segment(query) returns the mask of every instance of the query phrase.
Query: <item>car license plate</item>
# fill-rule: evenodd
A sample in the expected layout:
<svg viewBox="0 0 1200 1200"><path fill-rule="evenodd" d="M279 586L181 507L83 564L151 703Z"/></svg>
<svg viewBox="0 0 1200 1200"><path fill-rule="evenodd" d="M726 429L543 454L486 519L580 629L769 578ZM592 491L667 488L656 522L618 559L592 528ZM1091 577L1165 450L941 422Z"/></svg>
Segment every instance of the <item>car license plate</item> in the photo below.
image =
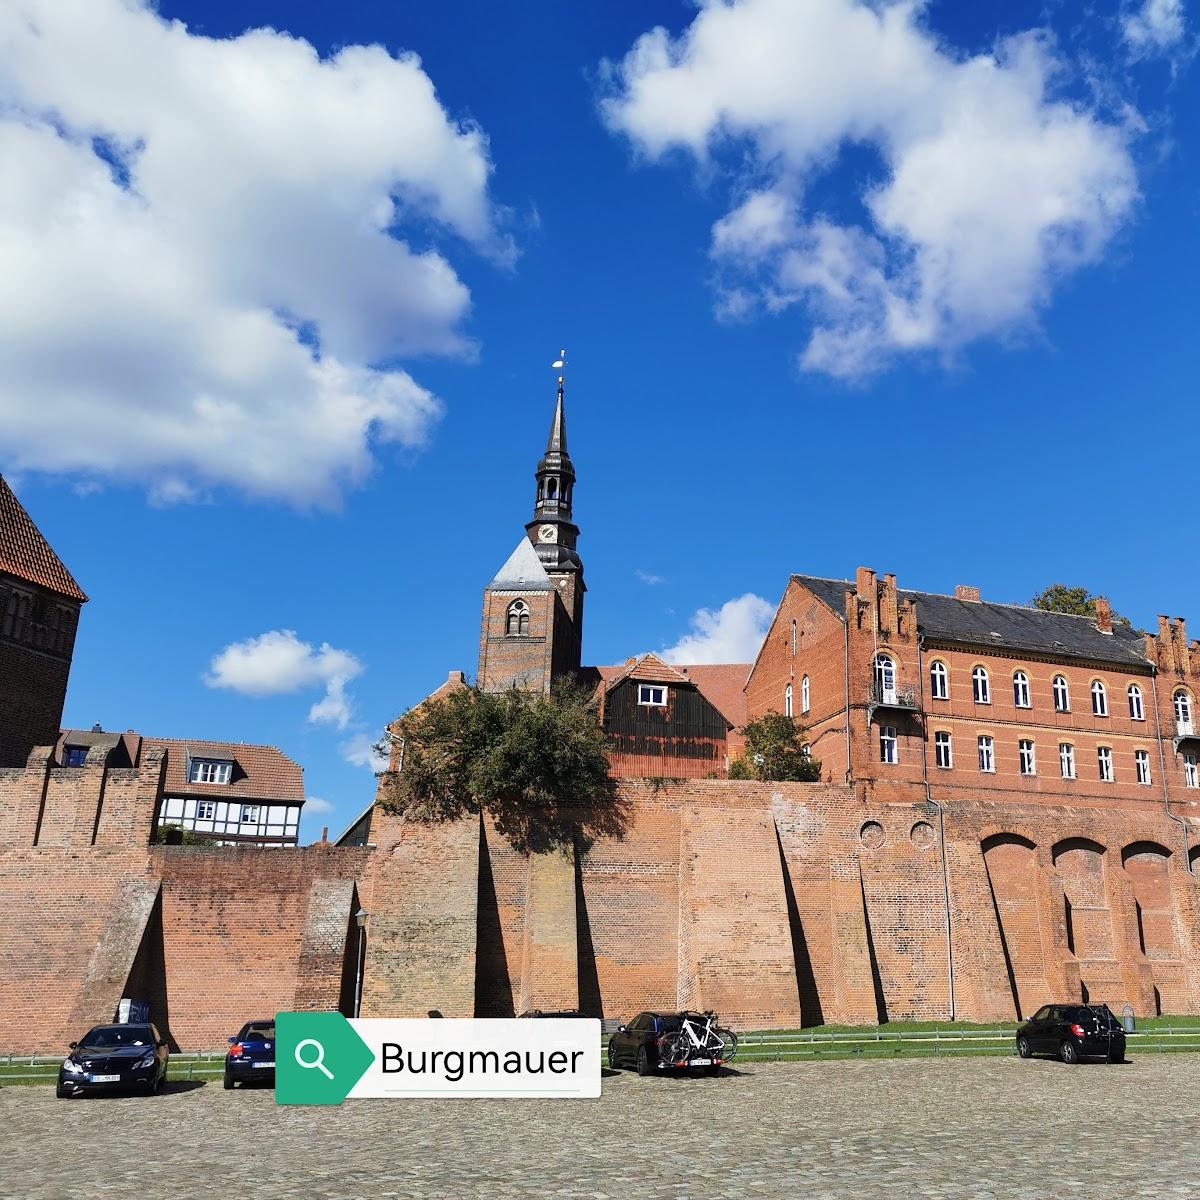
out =
<svg viewBox="0 0 1200 1200"><path fill-rule="evenodd" d="M260 1061L253 1064L254 1068L274 1068L275 1064L274 1061Z"/></svg>
<svg viewBox="0 0 1200 1200"><path fill-rule="evenodd" d="M93 1083L114 1083L119 1082L121 1077L118 1075L98 1075L94 1074L89 1076L89 1081Z"/></svg>
<svg viewBox="0 0 1200 1200"><path fill-rule="evenodd" d="M689 1066L703 1066L712 1065L712 1060L708 1058L694 1058L690 1060Z"/></svg>

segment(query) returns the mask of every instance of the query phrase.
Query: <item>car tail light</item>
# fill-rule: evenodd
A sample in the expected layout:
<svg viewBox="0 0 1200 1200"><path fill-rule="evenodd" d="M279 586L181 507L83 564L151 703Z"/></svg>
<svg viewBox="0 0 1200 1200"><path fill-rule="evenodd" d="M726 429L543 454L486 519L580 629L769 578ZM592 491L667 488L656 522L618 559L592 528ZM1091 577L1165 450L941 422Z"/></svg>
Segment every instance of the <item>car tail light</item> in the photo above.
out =
<svg viewBox="0 0 1200 1200"><path fill-rule="evenodd" d="M1069 1029L1073 1035L1081 1038L1085 1036L1085 1031L1081 1025L1077 1024L1072 1024Z"/></svg>
<svg viewBox="0 0 1200 1200"><path fill-rule="evenodd" d="M233 1057L241 1057L244 1053L244 1049L241 1043L235 1043L230 1046L230 1055Z"/></svg>

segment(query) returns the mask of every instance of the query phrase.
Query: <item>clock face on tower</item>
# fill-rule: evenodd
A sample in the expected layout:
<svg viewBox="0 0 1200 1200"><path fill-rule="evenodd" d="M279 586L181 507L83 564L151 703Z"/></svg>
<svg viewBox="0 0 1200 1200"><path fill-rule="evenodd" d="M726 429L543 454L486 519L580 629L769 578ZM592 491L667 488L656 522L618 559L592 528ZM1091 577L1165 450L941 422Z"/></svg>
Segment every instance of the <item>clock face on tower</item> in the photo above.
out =
<svg viewBox="0 0 1200 1200"><path fill-rule="evenodd" d="M551 524L542 524L538 530L538 538L540 542L546 543L555 542L557 539L557 527Z"/></svg>

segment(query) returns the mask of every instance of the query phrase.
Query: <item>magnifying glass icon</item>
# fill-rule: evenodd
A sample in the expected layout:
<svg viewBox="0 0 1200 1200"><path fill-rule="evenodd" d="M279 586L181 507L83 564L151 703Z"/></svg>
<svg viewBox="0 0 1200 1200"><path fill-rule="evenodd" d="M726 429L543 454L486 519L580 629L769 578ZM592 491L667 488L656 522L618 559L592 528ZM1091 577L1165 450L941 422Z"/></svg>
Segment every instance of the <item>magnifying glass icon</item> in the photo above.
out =
<svg viewBox="0 0 1200 1200"><path fill-rule="evenodd" d="M330 1080L335 1079L332 1073L324 1064L324 1049L322 1044L315 1039L308 1038L300 1041L295 1048L295 1060L301 1067L309 1069L318 1069ZM300 1051L309 1046L315 1047L316 1052L315 1057L311 1056L307 1060Z"/></svg>

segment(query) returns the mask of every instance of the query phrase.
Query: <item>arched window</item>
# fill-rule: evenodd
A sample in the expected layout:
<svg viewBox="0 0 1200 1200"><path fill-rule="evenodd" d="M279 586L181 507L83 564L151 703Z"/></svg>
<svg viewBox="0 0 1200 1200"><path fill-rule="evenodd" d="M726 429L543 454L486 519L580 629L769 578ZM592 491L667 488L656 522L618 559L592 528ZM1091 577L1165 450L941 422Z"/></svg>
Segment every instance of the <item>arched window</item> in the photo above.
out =
<svg viewBox="0 0 1200 1200"><path fill-rule="evenodd" d="M986 668L981 665L976 665L972 672L972 679L973 697L976 704L990 704L990 680Z"/></svg>
<svg viewBox="0 0 1200 1200"><path fill-rule="evenodd" d="M797 622L793 619L791 622L791 650L792 656L795 656L797 652Z"/></svg>
<svg viewBox="0 0 1200 1200"><path fill-rule="evenodd" d="M1027 674L1023 671L1016 671L1013 676L1014 702L1016 707L1025 708L1031 707L1029 683Z"/></svg>
<svg viewBox="0 0 1200 1200"><path fill-rule="evenodd" d="M940 660L932 660L930 667L930 685L932 698L944 700L949 698L948 671L945 663Z"/></svg>
<svg viewBox="0 0 1200 1200"><path fill-rule="evenodd" d="M1092 681L1090 689L1093 713L1098 716L1108 716L1106 687L1101 680L1097 679Z"/></svg>
<svg viewBox="0 0 1200 1200"><path fill-rule="evenodd" d="M784 699L784 715L789 718L793 717L793 688L791 683L788 683L785 688Z"/></svg>
<svg viewBox="0 0 1200 1200"><path fill-rule="evenodd" d="M895 692L896 678L895 663L890 655L883 653L877 653L874 660L874 681L877 698L883 699L886 694Z"/></svg>
<svg viewBox="0 0 1200 1200"><path fill-rule="evenodd" d="M1190 733L1192 729L1192 707L1190 694L1185 689L1179 689L1174 694L1174 710L1178 731L1182 733Z"/></svg>
<svg viewBox="0 0 1200 1200"><path fill-rule="evenodd" d="M525 601L519 599L513 601L508 607L506 621L506 635L513 636L529 635L529 609Z"/></svg>
<svg viewBox="0 0 1200 1200"><path fill-rule="evenodd" d="M1140 687L1136 684L1130 684L1127 690L1130 718L1136 720L1144 720L1143 696Z"/></svg>
<svg viewBox="0 0 1200 1200"><path fill-rule="evenodd" d="M1070 712L1068 683L1064 676L1056 675L1052 682L1052 688L1055 711L1060 712Z"/></svg>
<svg viewBox="0 0 1200 1200"><path fill-rule="evenodd" d="M807 674L802 677L801 686L801 713L808 713L810 706L810 680Z"/></svg>

